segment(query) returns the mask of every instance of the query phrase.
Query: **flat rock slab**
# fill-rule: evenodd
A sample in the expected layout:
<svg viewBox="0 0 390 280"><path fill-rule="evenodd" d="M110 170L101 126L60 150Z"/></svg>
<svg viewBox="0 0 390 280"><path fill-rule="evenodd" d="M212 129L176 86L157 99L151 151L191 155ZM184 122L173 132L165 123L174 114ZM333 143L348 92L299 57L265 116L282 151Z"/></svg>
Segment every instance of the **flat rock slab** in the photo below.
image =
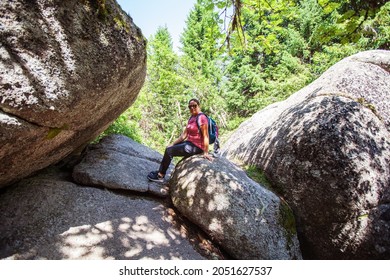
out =
<svg viewBox="0 0 390 280"><path fill-rule="evenodd" d="M112 135L105 138L98 144L91 147L81 162L73 169L73 177L76 182L83 185L95 186L99 186L111 189L120 189L141 192L147 192L162 197L168 196L168 190L167 185L150 182L147 178L147 174L151 171L158 170L162 155L157 152L126 137L121 135Z"/></svg>
<svg viewBox="0 0 390 280"><path fill-rule="evenodd" d="M6 189L0 196L0 259L101 259L205 259L192 246L183 233L175 227L168 212L168 208L159 201L142 197L116 194L110 191L98 188L80 186L59 177L53 178L43 176L23 180L14 187Z"/></svg>

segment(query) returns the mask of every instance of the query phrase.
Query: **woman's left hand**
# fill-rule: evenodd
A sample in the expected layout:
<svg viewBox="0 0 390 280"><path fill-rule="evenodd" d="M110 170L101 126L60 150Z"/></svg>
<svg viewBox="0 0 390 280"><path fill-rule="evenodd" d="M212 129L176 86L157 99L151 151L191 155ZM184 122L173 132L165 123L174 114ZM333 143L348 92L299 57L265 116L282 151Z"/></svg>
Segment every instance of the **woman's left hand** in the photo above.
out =
<svg viewBox="0 0 390 280"><path fill-rule="evenodd" d="M212 156L208 153L204 153L203 156L204 158L210 160L208 161L213 161L213 160Z"/></svg>

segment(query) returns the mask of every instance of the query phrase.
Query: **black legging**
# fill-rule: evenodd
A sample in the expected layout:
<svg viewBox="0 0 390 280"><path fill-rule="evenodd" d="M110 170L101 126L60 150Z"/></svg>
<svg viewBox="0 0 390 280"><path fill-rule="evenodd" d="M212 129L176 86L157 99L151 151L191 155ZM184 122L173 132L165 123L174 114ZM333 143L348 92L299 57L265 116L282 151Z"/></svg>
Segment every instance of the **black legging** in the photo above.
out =
<svg viewBox="0 0 390 280"><path fill-rule="evenodd" d="M191 142L187 141L185 141L172 146L166 148L165 151L159 170L161 174L165 175L168 168L174 156L181 156L188 157L194 155L199 154L203 152L203 150L196 146Z"/></svg>

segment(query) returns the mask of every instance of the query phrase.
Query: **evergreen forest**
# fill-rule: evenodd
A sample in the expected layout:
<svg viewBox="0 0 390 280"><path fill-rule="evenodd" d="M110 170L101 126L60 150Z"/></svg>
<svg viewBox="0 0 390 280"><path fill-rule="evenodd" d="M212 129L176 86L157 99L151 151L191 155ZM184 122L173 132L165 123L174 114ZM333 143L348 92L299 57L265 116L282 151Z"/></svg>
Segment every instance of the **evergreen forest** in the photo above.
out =
<svg viewBox="0 0 390 280"><path fill-rule="evenodd" d="M371 1L353 0L198 0L187 17L186 26L180 38L181 48L180 52L174 52L171 35L166 27L161 27L148 39L147 52L147 76L143 87L135 103L116 120L101 136L113 133L123 134L160 152L181 133L189 118L187 105L189 100L194 97L200 99L202 111L214 118L219 125L222 141L247 118L268 105L283 100L316 79L331 66L345 57L365 50L380 49L390 50L390 2L383 0Z"/></svg>

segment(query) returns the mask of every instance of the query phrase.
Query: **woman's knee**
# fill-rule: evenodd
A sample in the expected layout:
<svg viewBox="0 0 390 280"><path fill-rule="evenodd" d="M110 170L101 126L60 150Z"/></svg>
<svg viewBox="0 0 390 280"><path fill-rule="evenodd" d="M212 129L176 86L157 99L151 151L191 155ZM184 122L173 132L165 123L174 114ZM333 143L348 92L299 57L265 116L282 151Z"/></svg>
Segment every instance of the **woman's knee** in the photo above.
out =
<svg viewBox="0 0 390 280"><path fill-rule="evenodd" d="M185 152L189 155L193 155L201 153L202 151L201 149L194 145L187 144L185 147Z"/></svg>
<svg viewBox="0 0 390 280"><path fill-rule="evenodd" d="M193 151L193 147L189 144L186 144L184 148L185 152L190 155L194 153Z"/></svg>

